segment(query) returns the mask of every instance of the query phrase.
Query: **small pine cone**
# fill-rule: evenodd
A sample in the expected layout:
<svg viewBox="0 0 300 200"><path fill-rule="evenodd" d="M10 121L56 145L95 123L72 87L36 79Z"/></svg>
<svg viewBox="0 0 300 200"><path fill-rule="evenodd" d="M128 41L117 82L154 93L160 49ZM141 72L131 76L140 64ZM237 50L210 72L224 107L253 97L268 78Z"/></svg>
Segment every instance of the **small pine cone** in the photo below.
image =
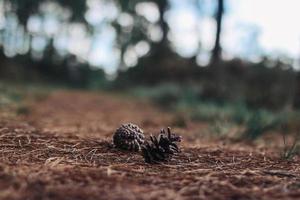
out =
<svg viewBox="0 0 300 200"><path fill-rule="evenodd" d="M116 131L113 137L113 143L115 146L115 147L126 150L134 151L138 151L141 149L141 145L144 144L144 140L145 136L144 136L143 132L138 126L131 123L127 123L129 124L122 124Z"/></svg>
<svg viewBox="0 0 300 200"><path fill-rule="evenodd" d="M150 163L160 163L158 162L169 160L172 156L174 154L180 152L179 148L176 143L181 141L181 136L178 136L172 133L170 128L168 128L168 133L167 135L163 129L162 129L160 135L159 133L158 139L154 136L150 136L151 143L147 142L146 141L144 145L142 145L142 155L144 158L145 162Z"/></svg>
<svg viewBox="0 0 300 200"><path fill-rule="evenodd" d="M158 147L152 143L151 144L146 141L144 145L143 144L141 151L142 149L142 156L143 156L146 163L159 163L161 161L166 161L169 157L169 155L165 153L163 149L160 147Z"/></svg>

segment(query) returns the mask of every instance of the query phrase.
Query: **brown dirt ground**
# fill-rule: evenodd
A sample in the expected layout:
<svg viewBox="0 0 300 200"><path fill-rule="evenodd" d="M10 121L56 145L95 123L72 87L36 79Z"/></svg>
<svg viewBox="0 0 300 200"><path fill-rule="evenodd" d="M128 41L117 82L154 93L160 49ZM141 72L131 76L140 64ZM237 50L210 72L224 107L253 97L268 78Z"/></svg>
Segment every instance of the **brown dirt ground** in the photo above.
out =
<svg viewBox="0 0 300 200"><path fill-rule="evenodd" d="M278 148L270 147L263 145L239 143L224 139L211 139L203 133L207 125L188 121L186 128L174 128L183 136L182 153L176 155L170 162L154 165L145 164L140 154L116 150L110 145L112 133L121 123L128 122L136 123L144 129L147 134L156 133L162 128L173 124L174 118L170 113L163 112L146 102L110 94L69 91L59 91L52 94L44 100L31 104L30 111L26 116L8 116L2 112L0 116L0 199L68 199L72 200L107 199L273 199L300 199L300 170L298 157L291 161L281 160L278 156Z"/></svg>

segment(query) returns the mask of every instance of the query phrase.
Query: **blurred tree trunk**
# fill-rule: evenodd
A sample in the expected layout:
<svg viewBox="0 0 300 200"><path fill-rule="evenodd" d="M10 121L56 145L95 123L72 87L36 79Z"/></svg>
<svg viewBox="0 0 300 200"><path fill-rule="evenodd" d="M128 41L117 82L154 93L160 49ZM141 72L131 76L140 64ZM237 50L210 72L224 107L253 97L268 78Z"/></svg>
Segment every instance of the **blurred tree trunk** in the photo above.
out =
<svg viewBox="0 0 300 200"><path fill-rule="evenodd" d="M166 21L164 19L164 14L167 9L167 7L168 5L166 0L158 0L157 3L159 10L160 17L159 22L159 24L162 30L163 34L161 43L167 43L167 34L169 30L169 28Z"/></svg>
<svg viewBox="0 0 300 200"><path fill-rule="evenodd" d="M221 51L222 51L221 47L220 42L222 27L222 21L224 10L224 0L218 0L218 4L215 18L216 22L216 35L214 47L212 51L212 62L215 62L220 60L221 56Z"/></svg>
<svg viewBox="0 0 300 200"><path fill-rule="evenodd" d="M285 111L289 111L294 110L295 106L296 106L297 96L299 96L300 93L297 91L299 91L299 87L298 74L297 72L293 70L290 74L290 75L286 81L290 83L290 86L287 88L286 88L289 92L289 93L286 104L284 108Z"/></svg>
<svg viewBox="0 0 300 200"><path fill-rule="evenodd" d="M210 64L214 79L213 83L213 87L215 91L215 95L218 100L222 100L226 96L227 84L226 82L227 70L222 67L221 58L222 49L220 44L222 28L222 21L224 10L224 1L226 0L217 0L218 3L217 6L215 17L216 27L215 42L211 57Z"/></svg>
<svg viewBox="0 0 300 200"><path fill-rule="evenodd" d="M169 31L169 28L167 23L164 18L164 15L168 7L168 1L166 0L155 0L156 5L157 4L159 11L160 16L159 21L158 23L162 31L162 38L160 42L155 44L154 47L154 56L157 57L158 57L158 59L162 58L168 54L170 50L168 46L168 42L167 35Z"/></svg>

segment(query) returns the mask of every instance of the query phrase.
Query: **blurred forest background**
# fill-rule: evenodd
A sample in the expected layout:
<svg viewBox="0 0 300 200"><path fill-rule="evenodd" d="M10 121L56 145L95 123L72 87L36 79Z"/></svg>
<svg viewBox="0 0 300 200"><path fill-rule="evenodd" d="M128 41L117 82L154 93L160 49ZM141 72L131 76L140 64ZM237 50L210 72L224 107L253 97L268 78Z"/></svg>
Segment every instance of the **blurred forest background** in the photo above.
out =
<svg viewBox="0 0 300 200"><path fill-rule="evenodd" d="M178 119L178 124L184 125L185 116L194 120L211 120L216 123L222 121L222 132L225 126L224 121L237 124L245 124L248 128L245 132L249 138L253 138L265 131L283 124L294 124L286 127L293 129L298 123L298 110L300 106L300 73L296 70L299 63L298 57L283 53L265 53L259 45L259 28L254 24L240 25L243 32L238 43L227 43L234 53L227 53L223 35L236 35L233 30L226 29L225 22L231 11L231 4L237 1L218 0L98 0L0 0L0 76L3 82L38 83L49 83L84 89L98 89L122 91L133 96L150 99L162 107L182 114ZM293 42L300 47L300 40ZM180 14L185 9L187 14ZM279 14L285 15L285 11ZM290 37L288 33L284 37Z"/></svg>

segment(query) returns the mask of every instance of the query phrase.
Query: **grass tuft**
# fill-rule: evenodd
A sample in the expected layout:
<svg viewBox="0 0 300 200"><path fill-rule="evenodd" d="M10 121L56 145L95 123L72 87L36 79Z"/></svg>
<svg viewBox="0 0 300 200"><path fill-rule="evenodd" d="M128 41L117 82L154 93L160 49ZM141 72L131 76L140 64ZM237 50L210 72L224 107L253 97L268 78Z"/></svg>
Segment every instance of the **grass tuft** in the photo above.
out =
<svg viewBox="0 0 300 200"><path fill-rule="evenodd" d="M288 142L286 135L286 133L284 133L282 134L283 138L283 148L281 154L281 158L285 160L291 160L297 155L299 155L300 150L299 148L300 136L299 134L293 135L292 140L291 142Z"/></svg>

